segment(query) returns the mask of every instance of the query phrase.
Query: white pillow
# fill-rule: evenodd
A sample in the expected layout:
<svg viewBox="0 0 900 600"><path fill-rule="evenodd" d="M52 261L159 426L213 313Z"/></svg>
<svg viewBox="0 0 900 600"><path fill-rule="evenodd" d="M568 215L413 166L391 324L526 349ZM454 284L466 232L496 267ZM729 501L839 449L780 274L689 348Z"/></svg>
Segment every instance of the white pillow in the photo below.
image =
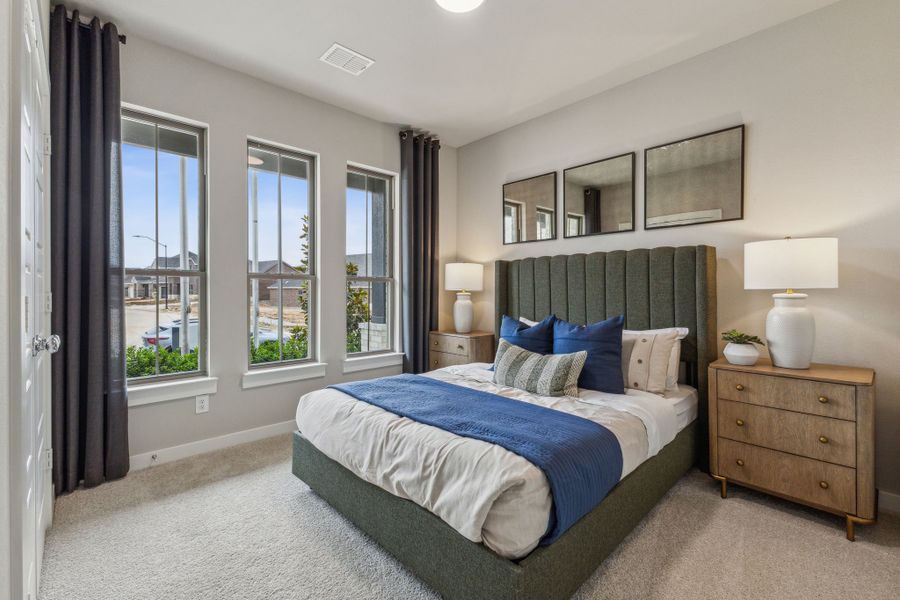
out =
<svg viewBox="0 0 900 600"><path fill-rule="evenodd" d="M658 394L677 388L680 358L681 342L689 333L688 328L667 328L661 329L637 331L631 330L623 331L622 365L625 384L628 388L639 389Z"/></svg>
<svg viewBox="0 0 900 600"><path fill-rule="evenodd" d="M533 321L520 316L518 320L523 323L530 327L534 326L538 323L537 321Z"/></svg>

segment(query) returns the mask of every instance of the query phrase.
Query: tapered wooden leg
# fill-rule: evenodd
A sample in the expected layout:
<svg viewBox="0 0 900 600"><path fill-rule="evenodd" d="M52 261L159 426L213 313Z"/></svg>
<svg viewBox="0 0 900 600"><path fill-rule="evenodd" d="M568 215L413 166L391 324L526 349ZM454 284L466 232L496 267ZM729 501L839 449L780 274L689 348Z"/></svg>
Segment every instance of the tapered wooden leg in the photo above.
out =
<svg viewBox="0 0 900 600"><path fill-rule="evenodd" d="M876 519L866 519L847 514L846 517L846 536L849 541L855 541L855 524L867 525L871 525L875 523Z"/></svg>
<svg viewBox="0 0 900 600"><path fill-rule="evenodd" d="M711 475L714 479L720 482L721 488L721 498L727 498L727 478L715 475Z"/></svg>

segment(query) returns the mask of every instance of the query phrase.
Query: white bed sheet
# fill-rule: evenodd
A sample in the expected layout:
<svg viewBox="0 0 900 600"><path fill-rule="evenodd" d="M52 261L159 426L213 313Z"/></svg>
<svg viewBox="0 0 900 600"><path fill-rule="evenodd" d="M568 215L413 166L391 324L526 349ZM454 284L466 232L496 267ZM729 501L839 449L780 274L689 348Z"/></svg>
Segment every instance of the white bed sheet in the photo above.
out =
<svg viewBox="0 0 900 600"><path fill-rule="evenodd" d="M531 552L545 533L553 504L549 486L542 471L523 458L497 445L463 437L396 415L327 387L301 397L297 411L297 427L315 447L362 478L397 496L408 499L433 512L468 539L483 543L503 557L519 558ZM571 413L601 423L617 437L623 452L623 478L669 443L686 424L678 412L689 393L668 398L631 389L624 396L581 389L579 397L544 397L493 383L489 364L479 363L444 368L425 374L436 379Z"/></svg>
<svg viewBox="0 0 900 600"><path fill-rule="evenodd" d="M697 418L698 412L699 397L696 388L683 384L678 384L677 390L673 391L667 392L665 400L670 401L675 409L677 417L677 425L679 432L686 427Z"/></svg>

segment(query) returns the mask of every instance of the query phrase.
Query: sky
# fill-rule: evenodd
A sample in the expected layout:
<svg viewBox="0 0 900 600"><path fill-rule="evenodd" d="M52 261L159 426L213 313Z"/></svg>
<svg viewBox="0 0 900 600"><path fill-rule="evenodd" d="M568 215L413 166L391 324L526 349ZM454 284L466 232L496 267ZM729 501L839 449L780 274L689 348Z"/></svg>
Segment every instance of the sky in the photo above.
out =
<svg viewBox="0 0 900 600"><path fill-rule="evenodd" d="M152 149L128 144L122 145L124 212L125 258L126 268L145 268L150 266L154 259L154 241L156 234L154 187L154 153ZM170 153L159 153L159 255L175 256L181 252L180 219L180 157ZM188 239L188 250L197 254L199 239L198 208L198 166L196 158L187 158ZM147 236L136 238L135 235Z"/></svg>
<svg viewBox="0 0 900 600"><path fill-rule="evenodd" d="M154 153L152 149L124 143L122 152L124 208L125 268L147 268L153 263L156 232L154 189ZM180 156L161 151L158 155L159 183L159 255L174 256L181 252L180 231ZM303 216L308 212L308 180L281 175L282 211L282 259L295 267L301 263L300 236ZM273 172L257 171L259 260L276 260L278 256L277 184L278 176ZM347 254L363 254L372 248L367 234L366 191L348 188L346 193L347 213L346 236ZM199 241L198 200L198 162L196 158L187 158L188 250L197 254ZM250 219L252 176L248 176L248 223ZM248 237L248 258L252 256L252 238Z"/></svg>

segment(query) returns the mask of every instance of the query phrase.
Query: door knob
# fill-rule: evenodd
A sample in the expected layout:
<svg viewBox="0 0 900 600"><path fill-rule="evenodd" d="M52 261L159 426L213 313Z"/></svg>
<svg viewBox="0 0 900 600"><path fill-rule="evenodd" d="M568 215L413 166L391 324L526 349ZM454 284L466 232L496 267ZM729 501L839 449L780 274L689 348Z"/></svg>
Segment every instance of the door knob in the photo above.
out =
<svg viewBox="0 0 900 600"><path fill-rule="evenodd" d="M46 351L51 354L57 353L61 345L61 338L55 334L51 335L47 338L44 338L37 333L32 340L32 355L37 356L42 351Z"/></svg>

